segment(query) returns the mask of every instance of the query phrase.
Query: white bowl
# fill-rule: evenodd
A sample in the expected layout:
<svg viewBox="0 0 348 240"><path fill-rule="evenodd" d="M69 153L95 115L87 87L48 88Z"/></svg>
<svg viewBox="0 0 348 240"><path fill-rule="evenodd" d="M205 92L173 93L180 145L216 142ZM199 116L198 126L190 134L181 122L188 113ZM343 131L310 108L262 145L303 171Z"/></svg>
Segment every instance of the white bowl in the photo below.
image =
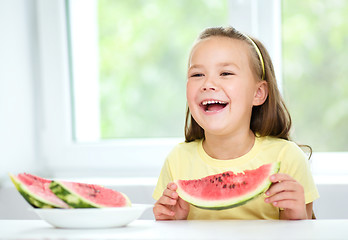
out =
<svg viewBox="0 0 348 240"><path fill-rule="evenodd" d="M153 205L147 204L132 204L131 207L100 208L86 208L64 209L52 209L30 208L30 210L34 211L40 218L46 221L53 226L59 228L103 228L120 227L125 226L131 222L139 218L146 209L153 207Z"/></svg>

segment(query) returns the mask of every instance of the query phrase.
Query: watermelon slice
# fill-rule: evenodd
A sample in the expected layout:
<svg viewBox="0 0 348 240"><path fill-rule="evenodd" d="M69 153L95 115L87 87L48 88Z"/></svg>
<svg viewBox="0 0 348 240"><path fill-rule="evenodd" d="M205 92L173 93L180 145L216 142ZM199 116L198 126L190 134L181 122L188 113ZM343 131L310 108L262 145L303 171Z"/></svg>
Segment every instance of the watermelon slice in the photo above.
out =
<svg viewBox="0 0 348 240"><path fill-rule="evenodd" d="M279 171L280 163L276 163L263 165L256 169L252 170L246 170L240 173L234 173L231 171L205 177L200 179L192 180L179 180L173 181L178 185L177 192L181 198L195 206L204 209L219 210L236 207L242 205L258 196L266 191L271 184L269 177Z"/></svg>
<svg viewBox="0 0 348 240"><path fill-rule="evenodd" d="M131 203L128 197L124 194L108 188L103 187L98 185L82 183L71 182L61 181L51 181L50 188L54 194L65 202L70 206L74 208L93 208L116 207L122 207L131 206Z"/></svg>
<svg viewBox="0 0 348 240"><path fill-rule="evenodd" d="M16 176L9 173L9 175L16 188L19 192L27 201L31 205L36 208L70 208L65 202L60 199L51 191L49 187L51 180L46 179L42 178L26 173L21 173Z"/></svg>

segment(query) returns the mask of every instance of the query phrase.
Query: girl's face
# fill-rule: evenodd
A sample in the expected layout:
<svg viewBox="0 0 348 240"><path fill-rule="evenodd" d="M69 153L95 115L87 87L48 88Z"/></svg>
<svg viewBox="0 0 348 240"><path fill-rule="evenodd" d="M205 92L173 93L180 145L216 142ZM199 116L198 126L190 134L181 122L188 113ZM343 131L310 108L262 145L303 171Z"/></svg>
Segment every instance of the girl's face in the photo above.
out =
<svg viewBox="0 0 348 240"><path fill-rule="evenodd" d="M189 62L187 89L187 99L189 108L192 115L196 121L205 131L205 135L210 134L224 136L228 136L250 131L250 123L252 108L255 105L261 105L264 101L267 94L267 85L265 81L256 81L249 62L250 50L248 45L242 41L225 37L209 37L198 42L192 50Z"/></svg>

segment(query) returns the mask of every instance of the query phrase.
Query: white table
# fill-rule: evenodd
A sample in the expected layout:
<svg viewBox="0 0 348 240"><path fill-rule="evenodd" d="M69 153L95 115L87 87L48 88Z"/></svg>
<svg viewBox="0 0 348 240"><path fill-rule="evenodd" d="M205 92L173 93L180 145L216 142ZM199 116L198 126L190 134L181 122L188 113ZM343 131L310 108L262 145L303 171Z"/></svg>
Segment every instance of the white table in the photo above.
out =
<svg viewBox="0 0 348 240"><path fill-rule="evenodd" d="M104 229L60 229L52 227L42 220L0 220L0 239L231 239L235 240L240 239L289 239L293 240L298 239L348 239L348 219L346 220L313 220L291 221L276 221L256 220L252 221L240 220L196 221L166 221L138 220L125 227Z"/></svg>

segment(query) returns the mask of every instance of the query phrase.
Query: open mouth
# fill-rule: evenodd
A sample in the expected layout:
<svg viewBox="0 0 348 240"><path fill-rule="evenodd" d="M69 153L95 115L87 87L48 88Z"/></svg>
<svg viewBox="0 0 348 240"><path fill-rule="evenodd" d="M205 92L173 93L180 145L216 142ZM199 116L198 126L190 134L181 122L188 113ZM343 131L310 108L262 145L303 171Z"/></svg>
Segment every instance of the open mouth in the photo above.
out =
<svg viewBox="0 0 348 240"><path fill-rule="evenodd" d="M227 106L228 102L217 100L206 100L201 103L201 107L203 108L205 112L217 112L221 110Z"/></svg>

